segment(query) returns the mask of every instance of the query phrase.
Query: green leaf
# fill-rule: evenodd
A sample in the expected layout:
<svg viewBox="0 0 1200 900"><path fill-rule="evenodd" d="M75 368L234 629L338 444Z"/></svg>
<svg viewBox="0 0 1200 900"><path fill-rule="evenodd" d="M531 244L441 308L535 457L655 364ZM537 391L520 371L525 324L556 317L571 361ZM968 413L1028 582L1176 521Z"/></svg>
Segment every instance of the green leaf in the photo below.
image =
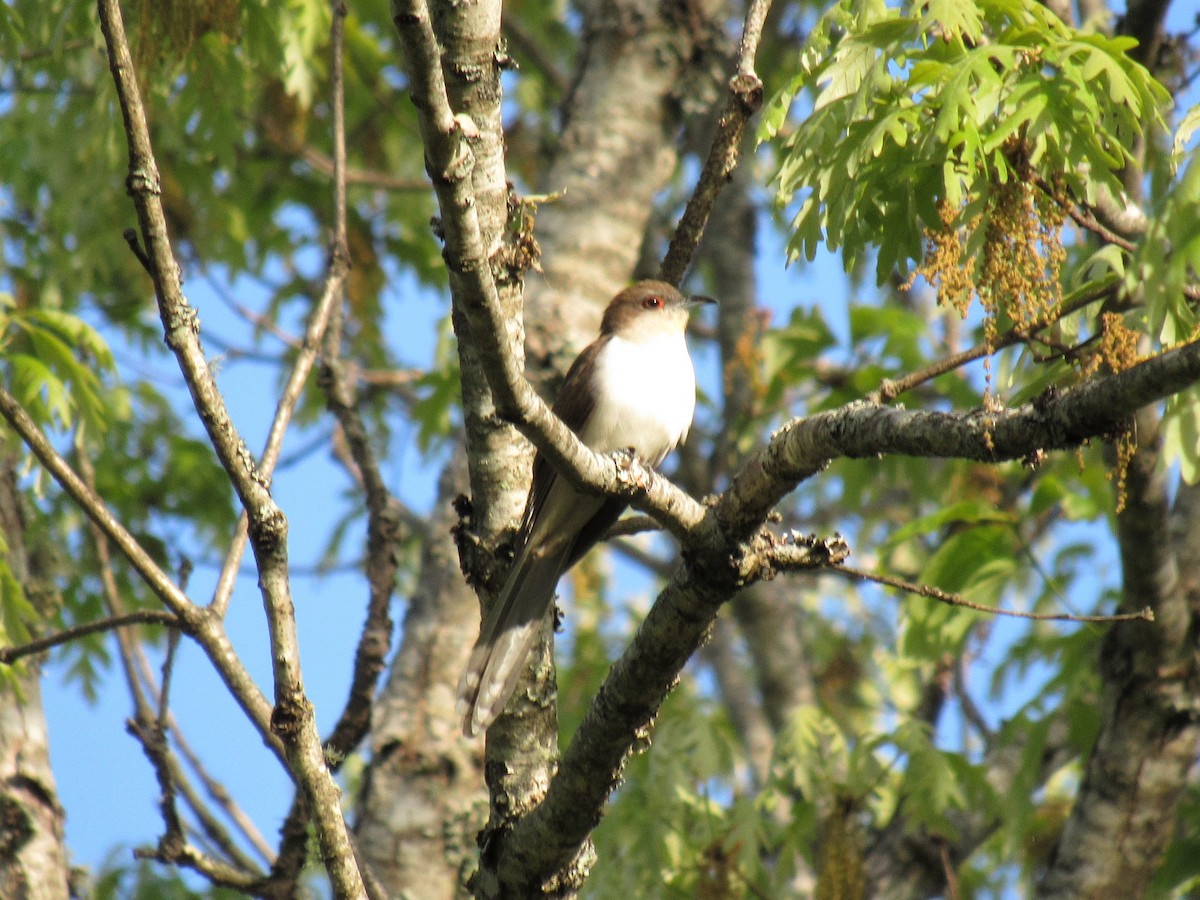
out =
<svg viewBox="0 0 1200 900"><path fill-rule="evenodd" d="M1186 157L1186 148L1192 137L1200 127L1200 102L1187 111L1181 120L1174 136L1172 147L1172 168L1177 170Z"/></svg>
<svg viewBox="0 0 1200 900"><path fill-rule="evenodd" d="M919 517L899 527L889 536L888 545L894 545L917 536L932 534L949 526L979 525L989 523L1011 526L1016 524L1011 515L1000 511L992 504L979 500L964 500L940 508L927 515Z"/></svg>
<svg viewBox="0 0 1200 900"><path fill-rule="evenodd" d="M1160 433L1163 443L1164 462L1168 465L1179 464L1181 477L1188 485L1196 485L1200 480L1200 386L1194 386L1168 399Z"/></svg>
<svg viewBox="0 0 1200 900"><path fill-rule="evenodd" d="M1010 569L1014 567L1014 530L1007 524L988 524L965 527L944 539L926 565L921 574L922 582L935 585L948 592L962 592L985 579L990 579L994 565L999 564Z"/></svg>

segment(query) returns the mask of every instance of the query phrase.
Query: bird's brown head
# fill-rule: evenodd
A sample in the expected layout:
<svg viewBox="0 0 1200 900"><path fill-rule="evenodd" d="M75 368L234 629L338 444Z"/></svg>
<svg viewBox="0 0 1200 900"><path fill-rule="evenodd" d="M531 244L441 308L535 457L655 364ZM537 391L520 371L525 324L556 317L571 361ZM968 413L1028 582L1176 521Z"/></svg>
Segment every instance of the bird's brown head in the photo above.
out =
<svg viewBox="0 0 1200 900"><path fill-rule="evenodd" d="M660 281L647 280L635 283L618 293L605 310L600 329L601 335L614 334L632 338L683 332L686 327L689 310L696 306L717 301L707 297L686 297L671 285Z"/></svg>

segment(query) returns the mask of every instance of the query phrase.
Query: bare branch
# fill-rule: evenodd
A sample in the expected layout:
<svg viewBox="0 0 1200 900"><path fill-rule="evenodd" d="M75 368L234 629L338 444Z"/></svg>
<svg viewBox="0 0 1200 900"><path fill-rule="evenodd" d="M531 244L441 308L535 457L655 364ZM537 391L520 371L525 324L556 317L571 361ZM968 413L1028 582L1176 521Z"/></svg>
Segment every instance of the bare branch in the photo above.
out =
<svg viewBox="0 0 1200 900"><path fill-rule="evenodd" d="M622 765L635 744L647 741L649 723L689 658L703 642L720 606L740 587L769 570L773 553L781 548L794 569L807 559L807 568L821 568L845 555L845 543L840 538L781 541L762 531L752 541L733 550L698 550L699 536L684 547L684 562L657 599L635 636L602 685L564 756L542 803L514 825L500 863L501 883L531 888L569 859L594 827L602 807L619 782Z"/></svg>
<svg viewBox="0 0 1200 900"><path fill-rule="evenodd" d="M115 544L154 593L180 619L179 627L196 637L233 696L275 752L281 754L283 749L270 730L270 706L234 651L219 620L211 617L191 602L145 550L46 439L32 419L11 394L0 386L0 414L89 519Z"/></svg>
<svg viewBox="0 0 1200 900"><path fill-rule="evenodd" d="M325 360L320 379L330 407L340 425L363 488L368 513L367 570L370 593L367 616L358 642L350 692L344 710L325 745L326 754L335 766L359 744L369 728L374 687L391 646L392 623L388 612L398 567L396 548L399 539L401 506L389 493L357 404L352 385L340 358L340 327L332 327L325 342ZM335 221L333 258L348 261L345 173L346 169L345 108L343 91L342 26L346 11L342 0L334 0L333 50L334 188ZM340 325L340 315L335 317L335 323Z"/></svg>
<svg viewBox="0 0 1200 900"><path fill-rule="evenodd" d="M695 190L688 202L659 271L660 278L673 284L680 284L710 215L717 196L729 179L738 159L744 129L751 116L762 106L763 84L754 71L754 59L771 0L751 0L747 12L737 59L737 72L728 82L729 96L726 107L719 120L713 142Z"/></svg>
<svg viewBox="0 0 1200 900"><path fill-rule="evenodd" d="M160 693L137 633L118 629L116 635L122 667L133 702L135 720L144 723L156 721L155 729L174 734L175 741L220 807L250 841L269 859L270 853L257 830L224 789L209 776L188 746L181 729L168 710L165 698L179 631L168 632L168 654L163 666L163 689ZM163 761L169 772L172 785L195 815L209 840L223 852L226 858L246 872L260 874L258 867L241 850L194 790L178 762L168 749ZM122 616L126 611L116 583L108 539L93 521L90 528L99 564L106 608L111 616ZM81 443L77 440L79 470L89 490L95 488L94 471ZM156 701L160 710L155 717L152 704ZM186 587L186 579L181 575L180 588ZM154 752L150 747L142 746L146 752Z"/></svg>
<svg viewBox="0 0 1200 900"><path fill-rule="evenodd" d="M287 383L280 397L259 464L259 476L269 482L278 463L286 432L318 353L331 318L342 298L350 264L345 248L345 222L343 209L341 225L341 243L335 238L324 285L309 320L305 335ZM246 544L248 519L244 511L240 518L210 605L218 615L223 616L228 607ZM344 202L345 183L334 194L340 194Z"/></svg>
<svg viewBox="0 0 1200 900"><path fill-rule="evenodd" d="M171 612L162 610L140 610L134 612L73 626L52 634L23 644L0 648L0 663L9 664L27 656L36 654L60 645L89 635L132 625L147 624L157 624L180 629L185 627L178 616Z"/></svg>
<svg viewBox="0 0 1200 900"><path fill-rule="evenodd" d="M391 645L392 624L389 608L398 565L395 550L399 537L401 508L388 491L357 404L353 386L340 356L342 285L338 280L338 303L333 309L323 343L323 363L317 378L345 438L357 476L365 494L368 513L367 569L370 592L367 615L357 647L349 697L337 722L323 746L329 769L336 772L349 754L357 747L370 727L374 688ZM343 48L345 5L341 0L333 0L331 83L333 114L334 231L332 242L331 283L336 270L345 275L350 263L347 235L345 164L346 159ZM306 858L308 810L299 794L294 800L281 832L284 838L270 878L283 885L294 885ZM380 896L379 888L373 886L368 872L363 872L369 895Z"/></svg>
<svg viewBox="0 0 1200 900"><path fill-rule="evenodd" d="M174 352L208 436L245 509L260 575L259 582L268 618L276 701L269 727L282 741L290 768L305 792L334 892L338 896L360 896L364 889L348 838L346 824L340 810L340 792L326 768L311 704L304 691L287 568L287 520L271 498L267 480L253 465L250 454L232 422L200 346L197 316L182 294L180 270L171 250L161 196L161 183L118 0L98 0L99 17L108 50L110 68L120 104L131 159L127 184L138 214L167 343Z"/></svg>
<svg viewBox="0 0 1200 900"><path fill-rule="evenodd" d="M1054 621L1100 623L1110 623L1139 620L1153 622L1155 617L1150 607L1145 607L1137 612L1105 615L1091 615L1039 613L993 607L969 601L957 594L944 591L934 586L915 583L897 577L869 572L845 565L836 565L831 568L856 580L868 581L932 599L945 604L994 615L1040 621Z"/></svg>
<svg viewBox="0 0 1200 900"><path fill-rule="evenodd" d="M54 448L19 402L6 390L0 386L0 413L47 470L79 506L117 546L163 603L179 617L183 626L194 630L199 624L199 611L177 587L169 575L160 568L150 555L107 508L99 497L89 489L80 477Z"/></svg>
<svg viewBox="0 0 1200 900"><path fill-rule="evenodd" d="M723 532L736 537L751 535L778 500L837 458L867 458L886 453L932 458L961 458L989 462L1034 458L1036 451L1072 448L1091 438L1112 434L1141 407L1165 398L1200 381L1200 341L1195 341L1140 363L1119 374L1095 378L1067 391L1049 392L1021 408L990 413L979 410L963 414L899 410L862 402L791 422L777 432L768 446L751 458L733 480L713 511Z"/></svg>
<svg viewBox="0 0 1200 900"><path fill-rule="evenodd" d="M150 849L138 848L133 851L135 858L152 859L186 867L194 870L215 885L227 887L252 895L261 879L253 874L244 872L237 868L201 852L192 845L185 843L166 857L161 852L159 848Z"/></svg>

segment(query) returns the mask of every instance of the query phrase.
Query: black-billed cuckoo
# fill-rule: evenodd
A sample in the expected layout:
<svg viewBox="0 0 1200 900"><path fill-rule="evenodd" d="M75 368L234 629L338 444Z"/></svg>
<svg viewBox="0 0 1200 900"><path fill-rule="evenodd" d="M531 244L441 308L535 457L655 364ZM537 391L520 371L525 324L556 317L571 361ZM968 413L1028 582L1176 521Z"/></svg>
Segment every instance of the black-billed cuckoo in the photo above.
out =
<svg viewBox="0 0 1200 900"><path fill-rule="evenodd" d="M650 466L656 466L687 436L695 406L695 375L684 336L690 308L715 301L705 297L687 298L665 282L643 281L622 290L606 307L598 338L580 353L568 372L553 411L589 447L600 454L628 448ZM506 705L541 625L551 607L559 577L605 534L627 505L623 501L579 492L539 454L534 462L532 483L517 545L518 550L505 585L484 616L480 634L460 682L458 708L463 717L463 734L473 736L493 723Z"/></svg>

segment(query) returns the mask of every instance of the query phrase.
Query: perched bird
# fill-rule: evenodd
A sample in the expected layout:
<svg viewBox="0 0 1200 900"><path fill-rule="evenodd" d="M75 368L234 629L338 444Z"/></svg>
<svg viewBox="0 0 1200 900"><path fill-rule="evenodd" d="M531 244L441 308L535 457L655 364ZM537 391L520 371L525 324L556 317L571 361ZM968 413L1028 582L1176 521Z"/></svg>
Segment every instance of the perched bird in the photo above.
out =
<svg viewBox="0 0 1200 900"><path fill-rule="evenodd" d="M589 447L600 454L628 448L650 466L656 466L687 436L695 408L695 375L684 336L690 308L714 301L706 297L687 298L665 282L643 281L622 290L607 306L597 339L581 352L570 368L553 410ZM488 610L459 687L458 710L463 717L463 733L469 737L488 727L500 714L513 691L531 647L551 606L559 577L605 534L627 505L620 500L580 493L539 454L534 463L532 483L519 537L517 553L505 585Z"/></svg>

